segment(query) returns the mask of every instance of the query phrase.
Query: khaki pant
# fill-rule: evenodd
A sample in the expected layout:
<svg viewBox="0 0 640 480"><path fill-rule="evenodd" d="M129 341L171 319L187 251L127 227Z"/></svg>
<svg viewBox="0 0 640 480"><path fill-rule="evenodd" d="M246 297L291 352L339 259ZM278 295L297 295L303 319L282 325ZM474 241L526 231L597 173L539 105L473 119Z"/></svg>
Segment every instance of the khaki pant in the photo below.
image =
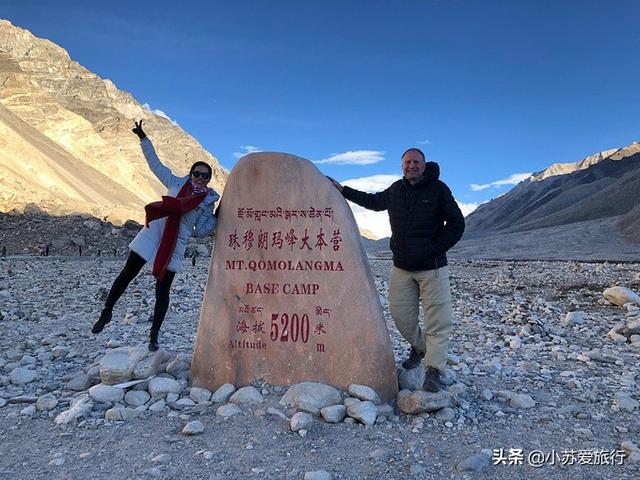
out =
<svg viewBox="0 0 640 480"><path fill-rule="evenodd" d="M437 269L412 272L393 267L391 274L389 293L389 299L390 311L397 328L405 339L417 350L425 353L425 367L434 367L444 374L446 367L449 339L453 322L452 302L448 266ZM419 324L419 302L421 298L424 315L424 335Z"/></svg>

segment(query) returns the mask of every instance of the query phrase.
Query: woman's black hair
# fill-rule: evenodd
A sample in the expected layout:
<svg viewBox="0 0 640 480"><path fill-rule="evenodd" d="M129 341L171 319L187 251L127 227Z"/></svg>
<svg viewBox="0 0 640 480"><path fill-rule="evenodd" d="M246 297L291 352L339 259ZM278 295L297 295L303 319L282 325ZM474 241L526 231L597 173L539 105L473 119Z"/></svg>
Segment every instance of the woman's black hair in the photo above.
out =
<svg viewBox="0 0 640 480"><path fill-rule="evenodd" d="M191 166L189 174L191 175L195 169L199 166L203 166L208 169L210 177L211 179L212 175L212 169L210 165L205 162L201 161L197 161Z"/></svg>

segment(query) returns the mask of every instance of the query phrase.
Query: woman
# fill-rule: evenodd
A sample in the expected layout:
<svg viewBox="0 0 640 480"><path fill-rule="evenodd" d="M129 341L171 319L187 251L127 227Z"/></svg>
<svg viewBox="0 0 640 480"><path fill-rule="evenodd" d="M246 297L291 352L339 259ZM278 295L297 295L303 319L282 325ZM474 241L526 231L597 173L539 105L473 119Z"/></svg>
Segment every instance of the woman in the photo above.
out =
<svg viewBox="0 0 640 480"><path fill-rule="evenodd" d="M140 138L142 150L151 170L168 190L168 196L163 196L161 201L145 205L145 226L129 245L130 253L123 269L114 282L98 321L94 324L92 330L94 334L100 333L112 318L112 309L129 284L134 279L146 262L152 262L152 273L157 278L155 290L156 300L148 347L150 351L158 351L158 334L168 308L170 287L176 272L180 270L188 240L193 232L197 236L205 236L213 232L217 223L213 213L213 206L220 196L212 189L207 187L212 175L212 168L204 162L197 162L192 165L189 175L182 177L175 176L159 159L150 140L145 136L141 122L136 122L133 131Z"/></svg>

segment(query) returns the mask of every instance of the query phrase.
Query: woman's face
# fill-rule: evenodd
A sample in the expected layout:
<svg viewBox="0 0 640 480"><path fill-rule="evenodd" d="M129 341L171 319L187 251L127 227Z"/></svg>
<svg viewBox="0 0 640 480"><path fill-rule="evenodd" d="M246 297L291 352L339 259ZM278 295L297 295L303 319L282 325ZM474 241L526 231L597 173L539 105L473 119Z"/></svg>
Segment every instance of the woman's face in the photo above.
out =
<svg viewBox="0 0 640 480"><path fill-rule="evenodd" d="M209 183L210 179L210 175L209 170L205 166L199 165L192 171L191 175L191 179L196 183L201 186L205 186Z"/></svg>

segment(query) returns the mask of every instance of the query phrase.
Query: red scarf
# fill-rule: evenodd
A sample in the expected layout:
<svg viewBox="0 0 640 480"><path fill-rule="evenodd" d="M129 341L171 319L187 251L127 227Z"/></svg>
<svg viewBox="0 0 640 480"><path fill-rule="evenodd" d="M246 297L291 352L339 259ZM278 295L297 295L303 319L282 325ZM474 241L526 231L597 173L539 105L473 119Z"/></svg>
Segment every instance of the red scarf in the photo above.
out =
<svg viewBox="0 0 640 480"><path fill-rule="evenodd" d="M207 192L192 196L193 190L188 180L178 193L177 197L163 196L161 201L153 202L145 206L146 217L144 226L148 227L150 222L160 218L167 217L161 240L156 255L152 271L153 275L160 280L163 280L168 265L172 257L177 241L180 222L182 215L194 209L203 201Z"/></svg>

